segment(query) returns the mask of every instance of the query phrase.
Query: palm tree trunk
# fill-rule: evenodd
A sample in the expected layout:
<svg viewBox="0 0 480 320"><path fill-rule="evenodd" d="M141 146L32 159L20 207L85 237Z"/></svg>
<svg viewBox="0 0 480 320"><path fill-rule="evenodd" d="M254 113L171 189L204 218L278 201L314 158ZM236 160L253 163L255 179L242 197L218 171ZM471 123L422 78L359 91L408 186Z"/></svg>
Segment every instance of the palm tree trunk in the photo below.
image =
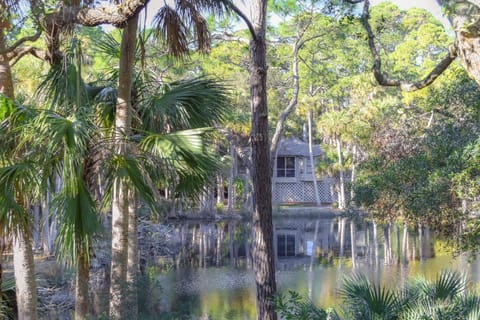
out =
<svg viewBox="0 0 480 320"><path fill-rule="evenodd" d="M128 253L128 188L125 181L117 180L114 184L115 189L113 193L112 204L112 245L110 295L110 315L111 319L124 319L127 305L127 292L128 288L126 280L127 273ZM131 89L133 74L134 56L135 50L138 15L136 15L129 20L123 32L121 44L119 71L119 77L118 94L115 118L115 144L116 152L121 155L126 155L127 151L127 146L124 138L129 132L131 117Z"/></svg>
<svg viewBox="0 0 480 320"><path fill-rule="evenodd" d="M29 232L21 231L14 237L13 246L13 255L14 271L16 290L16 295L19 320L34 320L38 319L37 310L37 294L34 270L34 260L31 241Z"/></svg>
<svg viewBox="0 0 480 320"><path fill-rule="evenodd" d="M75 288L75 320L82 320L88 318L88 311L89 301L88 297L89 291L89 262L84 250L79 248L77 251L78 256L77 257L76 287Z"/></svg>
<svg viewBox="0 0 480 320"><path fill-rule="evenodd" d="M129 236L128 243L128 252L127 273L128 295L128 317L135 320L138 316L137 286L139 265L138 250L138 217L136 195L135 190L129 190L128 206L129 216L128 232Z"/></svg>
<svg viewBox="0 0 480 320"><path fill-rule="evenodd" d="M269 142L268 133L268 116L266 86L267 71L266 58L266 40L265 42L267 1L263 0L256 0L251 2L252 14L252 22L254 33L250 42L250 78L252 119L251 134L252 158L253 200L253 266L256 282L256 307L258 320L276 320L277 318L272 301L276 289L273 238L272 213L272 191Z"/></svg>

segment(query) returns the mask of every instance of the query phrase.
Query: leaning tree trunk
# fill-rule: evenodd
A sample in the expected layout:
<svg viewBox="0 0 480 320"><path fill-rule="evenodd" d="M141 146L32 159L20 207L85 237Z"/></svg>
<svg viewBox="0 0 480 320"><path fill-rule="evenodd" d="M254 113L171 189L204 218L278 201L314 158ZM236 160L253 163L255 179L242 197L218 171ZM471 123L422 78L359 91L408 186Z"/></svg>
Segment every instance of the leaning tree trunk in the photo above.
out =
<svg viewBox="0 0 480 320"><path fill-rule="evenodd" d="M112 241L111 274L109 314L111 319L125 319L125 315L127 307L127 296L128 288L126 280L127 273L128 251L128 187L125 181L117 179L114 184L114 190L112 198ZM138 15L136 15L128 21L123 33L120 52L118 95L115 118L115 150L117 154L123 155L127 154L127 144L124 137L128 135L131 121L130 115L131 111L131 89L133 74L134 56L135 50Z"/></svg>
<svg viewBox="0 0 480 320"><path fill-rule="evenodd" d="M452 10L448 10L448 14L454 30L455 31L456 39L455 43L457 47L456 53L460 60L460 62L471 78L480 84L480 6L478 1L464 1L456 0L452 5L452 1L442 0L437 1L443 5L449 6Z"/></svg>
<svg viewBox="0 0 480 320"><path fill-rule="evenodd" d="M263 0L256 0L251 2L252 10L252 25L254 30L250 44L250 79L252 120L251 133L252 159L253 201L253 265L256 282L256 297L257 319L277 319L272 300L276 288L273 242L271 177L270 172L270 156L268 130L268 116L266 86L267 71L266 58L266 40L265 42L267 1Z"/></svg>

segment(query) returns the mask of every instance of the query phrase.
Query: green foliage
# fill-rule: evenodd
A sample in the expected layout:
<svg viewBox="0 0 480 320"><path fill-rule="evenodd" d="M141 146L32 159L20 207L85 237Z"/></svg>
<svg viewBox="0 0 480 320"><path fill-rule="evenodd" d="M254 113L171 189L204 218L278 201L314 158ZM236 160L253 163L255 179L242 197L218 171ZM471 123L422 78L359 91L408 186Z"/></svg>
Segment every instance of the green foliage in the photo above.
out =
<svg viewBox="0 0 480 320"><path fill-rule="evenodd" d="M432 281L420 277L409 281L403 288L388 288L372 282L364 275L357 274L344 278L339 294L342 298L341 305L335 307L342 310L341 316L346 320L419 320L424 319L453 320L464 320L477 319L480 312L480 298L476 292L469 292L465 276L457 272L444 270ZM289 291L288 298L277 294L274 300L275 307L280 316L285 319L341 319L340 315L334 310L321 310L295 292Z"/></svg>
<svg viewBox="0 0 480 320"><path fill-rule="evenodd" d="M276 294L273 301L274 307L277 312L282 319L291 320L317 320L338 319L338 317L334 311L328 312L315 306L312 302L302 297L297 293L293 291L289 291L287 297L286 297L281 294Z"/></svg>
<svg viewBox="0 0 480 320"><path fill-rule="evenodd" d="M345 315L349 319L382 319L386 320L393 319L397 319L402 307L396 292L390 289L373 284L363 275L353 275L352 277L344 279L340 293L342 298L345 303L343 307Z"/></svg>

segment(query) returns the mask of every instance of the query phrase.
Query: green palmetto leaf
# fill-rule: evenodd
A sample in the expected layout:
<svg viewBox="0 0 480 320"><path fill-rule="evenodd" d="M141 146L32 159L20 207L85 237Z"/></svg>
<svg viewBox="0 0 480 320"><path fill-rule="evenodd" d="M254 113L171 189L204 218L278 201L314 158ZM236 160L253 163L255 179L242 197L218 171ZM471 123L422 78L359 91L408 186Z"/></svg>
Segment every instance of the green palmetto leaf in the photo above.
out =
<svg viewBox="0 0 480 320"><path fill-rule="evenodd" d="M28 197L34 198L38 193L39 182L37 178L38 173L38 169L31 161L24 161L24 162L6 165L0 168L0 227L3 235L7 235L11 233L16 233L21 230L27 230L30 224L29 213L25 210Z"/></svg>
<svg viewBox="0 0 480 320"><path fill-rule="evenodd" d="M80 176L75 179L70 179L64 183L60 193L54 198L52 207L57 211L57 217L59 217L59 232L57 236L56 243L59 258L68 264L74 264L77 260L77 254L84 254L88 262L93 236L101 230L101 224L100 224L95 203L87 187Z"/></svg>
<svg viewBox="0 0 480 320"><path fill-rule="evenodd" d="M395 291L372 284L364 275L353 275L352 277L344 279L340 293L345 303L345 312L350 315L354 319L396 319L400 310L400 301L398 295Z"/></svg>
<svg viewBox="0 0 480 320"><path fill-rule="evenodd" d="M467 284L466 277L457 272L453 271L447 271L443 270L437 278L433 284L434 288L434 299L443 300L452 299L460 295L465 292Z"/></svg>
<svg viewBox="0 0 480 320"><path fill-rule="evenodd" d="M228 111L228 98L226 94L228 91L228 87L216 80L202 77L175 82L168 85L156 83L151 83L143 90L149 93L141 102L139 108L139 117L142 121L145 130L153 132L164 133L170 130L178 130L202 127L212 126L225 118Z"/></svg>
<svg viewBox="0 0 480 320"><path fill-rule="evenodd" d="M130 187L135 189L140 197L154 210L156 210L155 200L156 198L155 187L151 181L149 175L144 168L146 168L145 164L147 160L143 157L138 155L125 155L113 154L111 157L105 160L104 178L106 182L105 192L102 205L103 208L108 208L111 203L114 186L114 181L118 180L127 182Z"/></svg>
<svg viewBox="0 0 480 320"><path fill-rule="evenodd" d="M163 135L161 134L150 134L146 136L141 140L139 145L141 150L150 154L154 157L155 161L166 163L173 171L177 173L179 179L176 183L177 191L181 192L190 193L201 190L204 185L211 180L213 173L217 171L221 165L219 160L209 149L207 145L208 134L214 131L210 128L203 128L199 129L185 130Z"/></svg>
<svg viewBox="0 0 480 320"><path fill-rule="evenodd" d="M70 112L89 104L89 102L92 98L87 86L81 77L81 57L82 53L81 48L77 39L73 38L70 45L65 52L63 63L53 65L36 91L36 96L41 101L49 100L50 104L50 108L56 110L61 110L64 112Z"/></svg>

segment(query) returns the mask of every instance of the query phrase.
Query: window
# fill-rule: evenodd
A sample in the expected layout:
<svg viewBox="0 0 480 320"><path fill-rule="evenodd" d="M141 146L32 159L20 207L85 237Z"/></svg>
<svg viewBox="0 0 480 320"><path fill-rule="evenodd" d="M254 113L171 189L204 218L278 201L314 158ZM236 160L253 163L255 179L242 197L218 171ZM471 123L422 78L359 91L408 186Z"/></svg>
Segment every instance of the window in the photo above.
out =
<svg viewBox="0 0 480 320"><path fill-rule="evenodd" d="M277 235L277 253L279 257L288 257L295 256L295 235L291 235L279 234L281 235Z"/></svg>
<svg viewBox="0 0 480 320"><path fill-rule="evenodd" d="M277 160L277 177L295 177L295 157L278 157Z"/></svg>

